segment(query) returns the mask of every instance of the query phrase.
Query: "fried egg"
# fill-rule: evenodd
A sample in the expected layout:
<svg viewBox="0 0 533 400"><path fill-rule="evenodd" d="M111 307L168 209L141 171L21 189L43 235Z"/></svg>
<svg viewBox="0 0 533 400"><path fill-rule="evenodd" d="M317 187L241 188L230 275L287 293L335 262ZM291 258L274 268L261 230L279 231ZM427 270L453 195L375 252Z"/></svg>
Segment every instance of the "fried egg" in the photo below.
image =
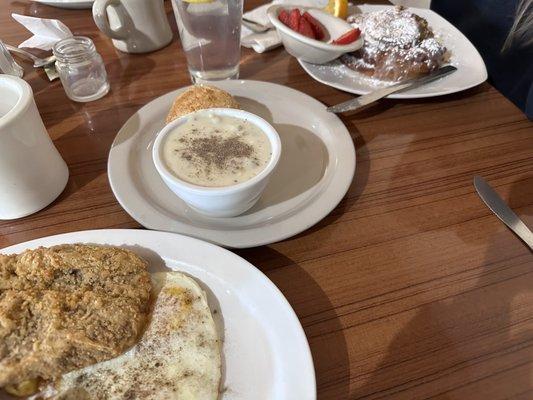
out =
<svg viewBox="0 0 533 400"><path fill-rule="evenodd" d="M175 272L153 274L154 301L151 319L138 343L124 354L113 359L65 374L55 385L53 399L74 400L156 399L161 400L213 400L218 398L221 375L221 360L220 345L214 321L209 308L205 293L194 280L181 273Z"/></svg>

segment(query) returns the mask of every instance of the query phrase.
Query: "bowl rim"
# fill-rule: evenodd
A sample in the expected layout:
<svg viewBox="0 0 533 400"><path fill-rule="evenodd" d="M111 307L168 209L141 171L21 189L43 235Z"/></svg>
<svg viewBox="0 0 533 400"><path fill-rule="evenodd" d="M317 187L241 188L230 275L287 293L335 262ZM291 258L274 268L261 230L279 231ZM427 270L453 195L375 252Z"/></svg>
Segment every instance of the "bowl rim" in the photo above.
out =
<svg viewBox="0 0 533 400"><path fill-rule="evenodd" d="M152 149L152 158L157 171L163 179L171 182L182 190L192 193L207 195L214 195L230 194L245 190L259 182L269 177L277 165L279 161L281 153L281 141L277 132L272 125L258 115L243 110L230 108L208 108L189 113L178 118L165 125L157 134ZM256 175L248 180L234 185L210 187L198 185L191 183L179 178L169 170L162 157L162 149L166 139L169 134L173 129L187 121L191 117L203 114L212 114L229 116L246 120L254 124L268 137L271 147L272 154L266 167Z"/></svg>
<svg viewBox="0 0 533 400"><path fill-rule="evenodd" d="M352 43L345 45L336 45L309 38L293 30L281 22L278 17L278 10L282 8L289 8L287 7L297 8L301 11L314 10L327 14L318 8L286 4L276 4L271 6L267 10L267 15L270 21L277 29L299 41L308 45L324 50L339 53L346 53L355 51L361 48L363 43L363 35L361 34L359 38ZM336 17L328 14L333 18L338 18ZM352 26L347 22L345 21L347 25Z"/></svg>
<svg viewBox="0 0 533 400"><path fill-rule="evenodd" d="M23 114L33 98L33 92L30 85L23 79L13 76L5 74L0 74L0 87L6 87L17 93L18 97L16 101L8 111L2 116L0 116L0 129L10 124Z"/></svg>

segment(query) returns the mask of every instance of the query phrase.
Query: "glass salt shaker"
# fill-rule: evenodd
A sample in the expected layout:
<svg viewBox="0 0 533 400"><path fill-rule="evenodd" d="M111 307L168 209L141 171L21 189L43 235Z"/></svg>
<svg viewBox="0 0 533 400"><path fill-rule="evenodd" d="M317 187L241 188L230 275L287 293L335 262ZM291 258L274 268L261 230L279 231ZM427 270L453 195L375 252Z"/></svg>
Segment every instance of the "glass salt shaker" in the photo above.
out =
<svg viewBox="0 0 533 400"><path fill-rule="evenodd" d="M72 100L78 102L88 102L96 100L106 95L110 88L104 64L101 56L96 50L93 42L90 38L79 36L62 39L53 46L53 53L56 58L56 68L59 74L62 84L67 95Z"/></svg>

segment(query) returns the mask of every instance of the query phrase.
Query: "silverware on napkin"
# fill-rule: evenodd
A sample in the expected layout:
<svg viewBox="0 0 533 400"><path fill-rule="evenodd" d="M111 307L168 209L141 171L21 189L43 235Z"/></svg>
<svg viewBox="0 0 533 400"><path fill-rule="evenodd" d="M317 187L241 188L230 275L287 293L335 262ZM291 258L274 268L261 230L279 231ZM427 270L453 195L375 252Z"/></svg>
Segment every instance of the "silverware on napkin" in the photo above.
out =
<svg viewBox="0 0 533 400"><path fill-rule="evenodd" d="M253 32L256 33L262 33L267 31L274 28L273 27L273 26L269 24L268 25L264 25L254 21L245 17L242 17L242 24Z"/></svg>
<svg viewBox="0 0 533 400"><path fill-rule="evenodd" d="M25 50L9 45L5 44L6 49L13 53L29 60L33 62L34 68L43 68L49 80L52 81L60 77L55 67L55 63L56 59L54 55L49 56L45 58L40 58Z"/></svg>
<svg viewBox="0 0 533 400"><path fill-rule="evenodd" d="M53 54L45 58L40 58L27 51L11 45L5 44L6 48L11 52L17 54L26 58L34 62L34 67L36 68L43 67L50 64L54 63L56 60L56 58Z"/></svg>
<svg viewBox="0 0 533 400"><path fill-rule="evenodd" d="M409 89L415 88L455 72L457 68L451 65L447 65L424 77L412 79L397 83L374 91L356 98L327 108L327 111L335 113L341 113L354 110L372 103L393 93Z"/></svg>
<svg viewBox="0 0 533 400"><path fill-rule="evenodd" d="M509 228L533 250L533 234L529 228L524 223L510 208L504 201L481 176L474 176L474 185L478 194L484 202L500 220L506 224Z"/></svg>

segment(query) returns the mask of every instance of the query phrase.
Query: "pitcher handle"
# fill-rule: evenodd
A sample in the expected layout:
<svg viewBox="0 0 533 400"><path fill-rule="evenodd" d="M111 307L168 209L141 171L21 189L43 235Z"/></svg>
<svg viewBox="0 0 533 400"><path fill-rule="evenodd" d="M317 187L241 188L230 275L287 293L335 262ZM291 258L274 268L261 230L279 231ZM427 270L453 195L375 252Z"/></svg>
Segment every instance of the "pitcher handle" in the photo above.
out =
<svg viewBox="0 0 533 400"><path fill-rule="evenodd" d="M117 14L121 24L120 28L116 29L112 29L109 23L107 12L107 8L110 6L120 6L122 0L94 0L92 11L94 20L99 30L108 36L113 39L119 40L123 40L127 39L128 33L128 28L126 20L119 11Z"/></svg>

